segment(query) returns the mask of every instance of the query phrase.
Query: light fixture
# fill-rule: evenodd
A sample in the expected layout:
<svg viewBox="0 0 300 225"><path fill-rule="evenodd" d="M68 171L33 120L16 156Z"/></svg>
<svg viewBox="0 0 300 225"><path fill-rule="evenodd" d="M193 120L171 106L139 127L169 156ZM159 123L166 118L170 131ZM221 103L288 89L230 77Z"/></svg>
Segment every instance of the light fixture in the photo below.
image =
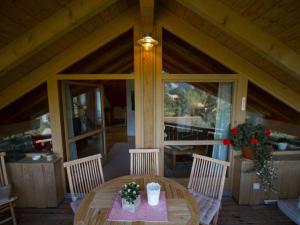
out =
<svg viewBox="0 0 300 225"><path fill-rule="evenodd" d="M138 40L138 44L142 46L146 51L150 50L152 47L158 44L158 40L157 42L156 40L152 38L150 33L146 33L144 37Z"/></svg>

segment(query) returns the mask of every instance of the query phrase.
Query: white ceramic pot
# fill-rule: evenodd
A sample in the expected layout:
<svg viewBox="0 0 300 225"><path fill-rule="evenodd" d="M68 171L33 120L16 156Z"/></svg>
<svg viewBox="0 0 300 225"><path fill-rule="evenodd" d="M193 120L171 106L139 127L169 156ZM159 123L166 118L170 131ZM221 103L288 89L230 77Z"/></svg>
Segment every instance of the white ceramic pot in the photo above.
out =
<svg viewBox="0 0 300 225"><path fill-rule="evenodd" d="M288 143L286 142L281 142L277 143L278 150L282 150L280 151L286 150Z"/></svg>
<svg viewBox="0 0 300 225"><path fill-rule="evenodd" d="M138 208L140 204L141 200L140 194L135 201L134 200L133 204L128 202L127 200L122 198L122 208L125 210L133 213L134 212L138 209Z"/></svg>
<svg viewBox="0 0 300 225"><path fill-rule="evenodd" d="M153 183L148 183L146 187L147 187L147 194L148 204L152 206L154 206L158 205L159 201L160 193L160 184L152 182Z"/></svg>

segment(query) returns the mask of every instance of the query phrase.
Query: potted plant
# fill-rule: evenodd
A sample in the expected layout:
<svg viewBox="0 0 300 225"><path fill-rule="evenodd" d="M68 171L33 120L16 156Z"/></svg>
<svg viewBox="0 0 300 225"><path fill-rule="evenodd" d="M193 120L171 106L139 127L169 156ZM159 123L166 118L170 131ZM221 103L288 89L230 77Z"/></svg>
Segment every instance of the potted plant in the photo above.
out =
<svg viewBox="0 0 300 225"><path fill-rule="evenodd" d="M130 212L135 212L139 206L141 201L140 196L140 185L136 184L135 182L131 182L131 183L123 185L121 190L120 192L120 196L122 200L122 208Z"/></svg>
<svg viewBox="0 0 300 225"><path fill-rule="evenodd" d="M254 159L255 149L259 146L263 146L265 145L267 140L271 133L270 129L266 129L263 125L258 125L254 126L254 125L248 123L244 123L239 125L231 130L230 134L228 139L224 139L223 142L226 146L231 144L234 148L235 149L241 149L244 157L248 159Z"/></svg>
<svg viewBox="0 0 300 225"><path fill-rule="evenodd" d="M272 158L271 149L267 145L268 138L271 133L270 129L266 129L263 125L254 125L245 123L239 125L231 130L230 135L228 139L224 139L223 142L226 146L232 144L235 149L241 149L244 157L248 159L254 160L254 170L256 171L256 175L260 178L262 183L262 187L266 190L272 187L272 181L275 175L274 173L274 169L272 165Z"/></svg>

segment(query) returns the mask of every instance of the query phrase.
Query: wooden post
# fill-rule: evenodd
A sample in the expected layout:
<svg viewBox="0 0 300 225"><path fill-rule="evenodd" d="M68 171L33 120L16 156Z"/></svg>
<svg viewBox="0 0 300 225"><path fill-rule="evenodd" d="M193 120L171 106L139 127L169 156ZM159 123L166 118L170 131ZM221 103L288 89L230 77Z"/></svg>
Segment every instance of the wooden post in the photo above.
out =
<svg viewBox="0 0 300 225"><path fill-rule="evenodd" d="M64 160L65 160L64 150L63 139L64 138L62 130L63 128L63 122L61 114L60 103L60 90L59 85L57 80L56 80L54 75L48 77L47 84L48 97L49 111L51 124L52 138L52 144L53 152L55 153ZM61 167L62 178L62 182L64 190L64 193L66 190L65 176L64 172L63 167Z"/></svg>
<svg viewBox="0 0 300 225"><path fill-rule="evenodd" d="M141 73L143 80L143 101L144 129L144 148L153 148L155 143L154 144L155 139L154 135L155 131L155 118L154 114L155 110L155 47L149 50L145 50L141 47L142 48L141 53Z"/></svg>

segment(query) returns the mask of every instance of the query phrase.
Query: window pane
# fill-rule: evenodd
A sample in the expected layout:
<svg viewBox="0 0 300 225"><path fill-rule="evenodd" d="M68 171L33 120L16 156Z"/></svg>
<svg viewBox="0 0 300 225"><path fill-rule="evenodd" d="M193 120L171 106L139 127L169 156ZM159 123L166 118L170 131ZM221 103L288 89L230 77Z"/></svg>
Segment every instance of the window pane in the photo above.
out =
<svg viewBox="0 0 300 225"><path fill-rule="evenodd" d="M0 110L0 152L6 152L6 161L15 161L25 157L25 154L31 152L38 152L38 153L52 150L51 137L51 126L48 106L47 87L46 83L43 83L12 103Z"/></svg>
<svg viewBox="0 0 300 225"><path fill-rule="evenodd" d="M231 121L232 101L232 83L184 83L166 82L164 86L164 122L165 128L164 132L165 140L221 140L227 137Z"/></svg>
<svg viewBox="0 0 300 225"><path fill-rule="evenodd" d="M300 113L290 107L284 103L274 97L255 85L249 81L248 88L247 111L247 122L255 124L263 124L272 130L271 137L271 142L273 146L274 150L280 150L280 146L279 143L285 142L287 143L286 150L300 150Z"/></svg>

